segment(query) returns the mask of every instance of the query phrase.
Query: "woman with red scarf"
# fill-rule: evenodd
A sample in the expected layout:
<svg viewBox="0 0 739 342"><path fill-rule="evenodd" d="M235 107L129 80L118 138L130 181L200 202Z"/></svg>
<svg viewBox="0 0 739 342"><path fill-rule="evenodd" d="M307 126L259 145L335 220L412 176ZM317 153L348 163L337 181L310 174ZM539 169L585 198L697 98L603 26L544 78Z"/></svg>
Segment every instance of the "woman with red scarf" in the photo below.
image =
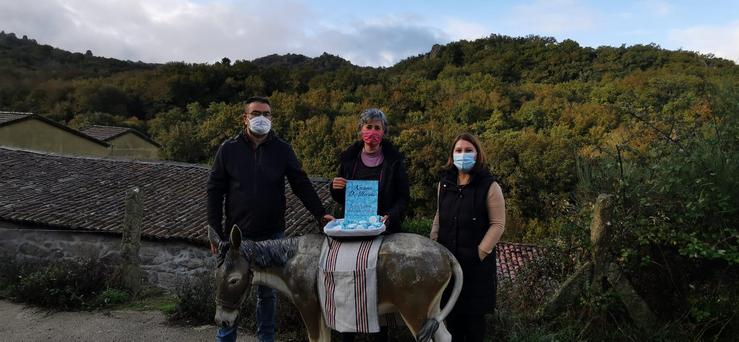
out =
<svg viewBox="0 0 739 342"><path fill-rule="evenodd" d="M354 143L341 153L339 159L338 176L332 180L331 191L332 198L341 206L337 217L344 217L343 206L345 202L345 191L347 180L379 180L378 212L386 226L385 234L400 232L401 226L410 197L409 181L404 162L404 156L388 141L384 137L388 130L386 115L378 109L372 107L361 114L359 122L359 133L362 139ZM380 333L373 339L379 341L388 341L387 329L382 327ZM353 341L356 333L342 333L342 341Z"/></svg>
<svg viewBox="0 0 739 342"><path fill-rule="evenodd" d="M404 163L404 156L388 141L384 137L388 129L386 115L377 108L371 108L362 113L359 122L359 131L362 140L354 143L341 153L339 159L338 176L332 180L331 193L332 197L340 206L339 217L343 217L343 205L345 201L345 189L347 180L379 180L378 209L378 215L382 216L386 227L386 233L394 233L399 232L410 197L410 193L408 177Z"/></svg>

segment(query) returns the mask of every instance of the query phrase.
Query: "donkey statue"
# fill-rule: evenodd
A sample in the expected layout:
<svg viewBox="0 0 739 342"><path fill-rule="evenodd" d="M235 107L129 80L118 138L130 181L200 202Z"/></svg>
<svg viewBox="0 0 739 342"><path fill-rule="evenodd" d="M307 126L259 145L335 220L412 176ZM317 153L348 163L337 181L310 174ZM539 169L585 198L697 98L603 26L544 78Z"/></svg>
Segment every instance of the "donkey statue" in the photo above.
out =
<svg viewBox="0 0 739 342"><path fill-rule="evenodd" d="M250 285L264 285L274 288L295 304L302 318L310 341L330 341L331 332L324 320L320 303L317 284L321 246L326 237L317 233L292 238L257 242L242 241L240 228L234 226L230 234L230 241L223 241L211 227L208 234L211 242L218 247L221 257L215 273L216 289L216 308L215 321L219 326L229 327L235 325L241 304L247 299ZM441 245L427 238L413 234L398 233L385 237L379 251L377 264L378 308L379 314L398 312L417 341L451 341L451 336L443 322L454 306L462 288L462 269L453 255ZM455 281L450 297L444 308L439 309L442 294L453 274Z"/></svg>

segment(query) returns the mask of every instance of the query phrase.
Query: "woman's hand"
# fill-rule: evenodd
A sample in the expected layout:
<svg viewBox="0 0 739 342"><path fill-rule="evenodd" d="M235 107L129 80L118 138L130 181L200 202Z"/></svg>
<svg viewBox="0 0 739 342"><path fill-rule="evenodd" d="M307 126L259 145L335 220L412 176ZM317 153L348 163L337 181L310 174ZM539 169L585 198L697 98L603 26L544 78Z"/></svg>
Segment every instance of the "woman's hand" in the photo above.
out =
<svg viewBox="0 0 739 342"><path fill-rule="evenodd" d="M322 217L323 222L322 222L324 225L331 221L335 220L335 217L329 214L327 214Z"/></svg>
<svg viewBox="0 0 739 342"><path fill-rule="evenodd" d="M436 232L432 231L430 234L429 238L434 241L437 241L438 237L438 232Z"/></svg>
<svg viewBox="0 0 739 342"><path fill-rule="evenodd" d="M491 254L487 252L482 250L479 246L478 249L478 254L480 261L484 261L484 259Z"/></svg>
<svg viewBox="0 0 739 342"><path fill-rule="evenodd" d="M381 222L386 225L388 224L389 217L388 215L384 215L381 219Z"/></svg>
<svg viewBox="0 0 739 342"><path fill-rule="evenodd" d="M337 177L333 179L332 184L332 188L338 190L343 189L346 187L347 181L345 178L339 177Z"/></svg>

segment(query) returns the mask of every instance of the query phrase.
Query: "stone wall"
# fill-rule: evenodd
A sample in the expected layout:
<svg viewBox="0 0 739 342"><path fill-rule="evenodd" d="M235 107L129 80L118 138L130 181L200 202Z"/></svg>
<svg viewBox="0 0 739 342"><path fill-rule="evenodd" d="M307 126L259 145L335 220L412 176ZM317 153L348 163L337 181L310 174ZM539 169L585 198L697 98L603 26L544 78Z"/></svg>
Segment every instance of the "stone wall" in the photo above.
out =
<svg viewBox="0 0 739 342"><path fill-rule="evenodd" d="M21 226L11 223L0 221L0 254L14 255L18 258L37 261L82 258L90 258L99 259L110 265L118 265L120 254L120 235L85 231L58 230ZM141 268L147 276L149 283L171 291L175 289L179 278L189 277L205 272L210 272L214 267L215 259L206 247L175 241L142 240L141 247L139 253Z"/></svg>

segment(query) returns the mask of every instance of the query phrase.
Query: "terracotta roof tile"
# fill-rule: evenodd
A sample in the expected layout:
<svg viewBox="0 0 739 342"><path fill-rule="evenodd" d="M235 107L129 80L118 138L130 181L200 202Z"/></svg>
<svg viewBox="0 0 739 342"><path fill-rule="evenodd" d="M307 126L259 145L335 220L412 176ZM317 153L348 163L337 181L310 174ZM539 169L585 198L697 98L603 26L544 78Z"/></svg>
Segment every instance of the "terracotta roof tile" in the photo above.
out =
<svg viewBox="0 0 739 342"><path fill-rule="evenodd" d="M534 245L517 243L499 242L496 247L497 265L497 274L499 278L514 279L516 275L517 270L525 264L543 256L543 251L542 247Z"/></svg>

